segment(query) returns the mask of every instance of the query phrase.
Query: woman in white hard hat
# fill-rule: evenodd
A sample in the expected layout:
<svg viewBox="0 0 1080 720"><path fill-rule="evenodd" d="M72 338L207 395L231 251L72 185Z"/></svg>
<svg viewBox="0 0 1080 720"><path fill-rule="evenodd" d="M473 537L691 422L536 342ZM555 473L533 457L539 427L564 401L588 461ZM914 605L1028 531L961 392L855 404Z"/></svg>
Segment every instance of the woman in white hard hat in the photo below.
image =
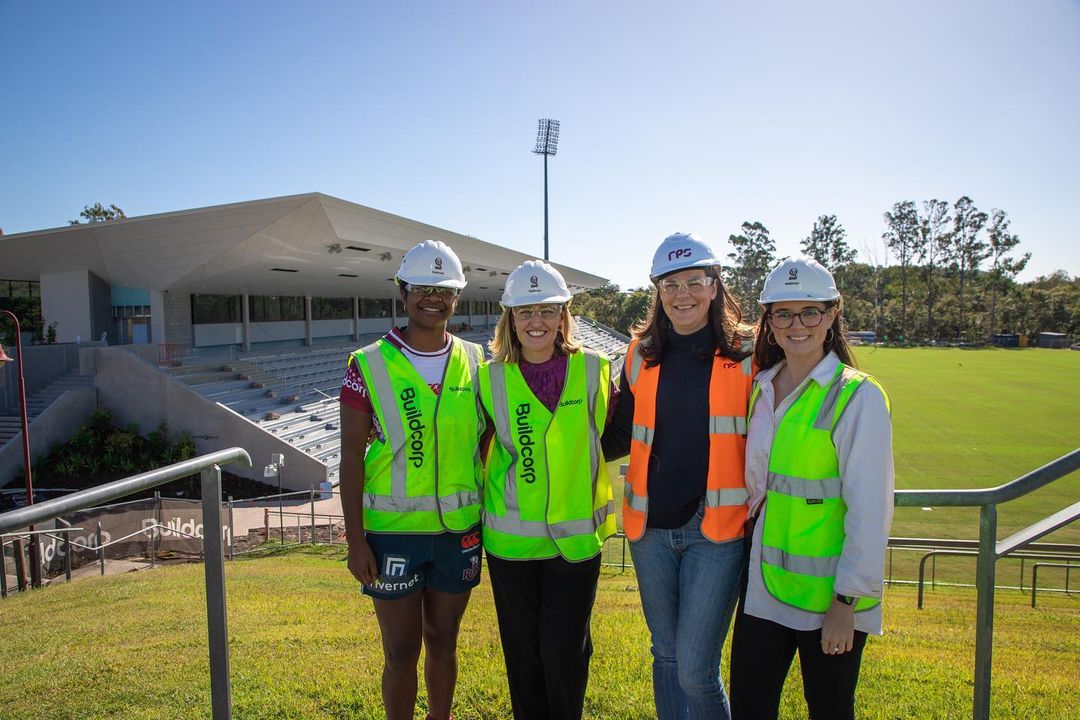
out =
<svg viewBox="0 0 1080 720"><path fill-rule="evenodd" d="M608 358L582 347L576 340L568 305L572 297L561 274L549 264L536 260L525 262L509 275L502 298L503 311L491 343L492 361L480 367L480 398L494 433L485 449L483 540L496 607L515 720L578 720L582 714L592 648L589 626L599 575L602 543L617 530L610 483L599 439L606 422L611 391Z"/></svg>
<svg viewBox="0 0 1080 720"><path fill-rule="evenodd" d="M809 717L851 720L863 648L868 634L880 634L884 556L893 509L893 472L889 399L875 378L858 371L844 335L841 298L830 273L812 258L784 260L768 277L759 298L763 309L754 360L759 367L751 402L746 472L750 515L755 517L745 594L735 624L732 655L732 709L737 720L777 717L782 688L794 655L798 651Z"/></svg>
<svg viewBox="0 0 1080 720"><path fill-rule="evenodd" d="M744 484L745 419L751 385L751 333L741 322L741 309L719 279L719 262L709 245L695 236L679 233L665 239L655 253L650 275L656 289L647 319L635 329L620 382L620 398L603 443L608 459L631 454L623 499L623 527L629 539L644 613L651 634L655 707L659 720L712 720L729 717L729 706L720 675L721 650L737 597L743 554L743 532L747 496Z"/></svg>
<svg viewBox="0 0 1080 720"><path fill-rule="evenodd" d="M480 579L480 483L479 441L485 424L476 398L477 375L483 348L447 333L447 326L466 282L459 259L445 243L430 240L413 247L404 257L396 279L409 323L350 355L340 397L342 452L340 489L348 542L348 569L362 584L362 592L372 597L382 636L384 659L382 687L384 709L389 720L413 719L417 690L417 662L423 644L429 720L449 719L457 673L456 643L460 624L470 593Z"/></svg>

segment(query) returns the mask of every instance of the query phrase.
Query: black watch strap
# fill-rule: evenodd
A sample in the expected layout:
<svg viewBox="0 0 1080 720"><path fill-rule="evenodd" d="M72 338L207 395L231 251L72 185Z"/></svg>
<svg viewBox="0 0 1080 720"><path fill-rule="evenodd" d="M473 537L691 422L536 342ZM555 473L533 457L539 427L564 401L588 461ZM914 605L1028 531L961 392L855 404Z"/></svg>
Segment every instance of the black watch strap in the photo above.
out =
<svg viewBox="0 0 1080 720"><path fill-rule="evenodd" d="M850 606L854 604L855 598L852 596L845 595L838 593L836 593L835 597L837 601L845 605Z"/></svg>

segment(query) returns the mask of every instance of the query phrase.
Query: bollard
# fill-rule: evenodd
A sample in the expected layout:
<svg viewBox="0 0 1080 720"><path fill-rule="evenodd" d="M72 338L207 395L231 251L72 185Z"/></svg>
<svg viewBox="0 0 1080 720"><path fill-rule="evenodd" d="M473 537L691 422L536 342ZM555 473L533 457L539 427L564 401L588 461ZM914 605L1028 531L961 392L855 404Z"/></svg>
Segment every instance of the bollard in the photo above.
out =
<svg viewBox="0 0 1080 720"><path fill-rule="evenodd" d="M269 535L269 509L264 507L264 536L266 541L268 542L270 538Z"/></svg>

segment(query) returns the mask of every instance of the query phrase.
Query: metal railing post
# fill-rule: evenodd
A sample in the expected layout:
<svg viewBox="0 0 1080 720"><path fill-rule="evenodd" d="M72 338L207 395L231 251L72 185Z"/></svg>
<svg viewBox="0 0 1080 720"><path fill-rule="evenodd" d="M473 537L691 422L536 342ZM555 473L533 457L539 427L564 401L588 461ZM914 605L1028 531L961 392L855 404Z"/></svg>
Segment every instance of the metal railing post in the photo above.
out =
<svg viewBox="0 0 1080 720"><path fill-rule="evenodd" d="M22 539L17 537L13 539L13 548L16 577L16 582L19 592L24 592L27 588L25 561L24 562Z"/></svg>
<svg viewBox="0 0 1080 720"><path fill-rule="evenodd" d="M0 598L7 598L8 592L6 566L6 544L1 536L0 539Z"/></svg>
<svg viewBox="0 0 1080 720"><path fill-rule="evenodd" d="M310 491L311 526L311 544L316 545L316 526L315 503L315 488L313 484Z"/></svg>
<svg viewBox="0 0 1080 720"><path fill-rule="evenodd" d="M228 521L229 533L228 538L229 558L231 561L234 557L234 527L233 498L230 494L228 498Z"/></svg>
<svg viewBox="0 0 1080 720"><path fill-rule="evenodd" d="M974 720L990 720L990 691L991 681L994 595L996 578L997 508L996 503L990 503L982 506L980 518L980 540L977 577L976 582L978 591L976 630L975 686L973 716Z"/></svg>
<svg viewBox="0 0 1080 720"><path fill-rule="evenodd" d="M213 465L201 471L201 487L203 526L204 563L211 686L212 720L229 720L231 716L231 688L229 662L221 514L221 473L219 465Z"/></svg>
<svg viewBox="0 0 1080 720"><path fill-rule="evenodd" d="M96 530L96 538L99 560L100 575L105 575L105 564L104 549L102 541L102 533L101 522L98 520Z"/></svg>

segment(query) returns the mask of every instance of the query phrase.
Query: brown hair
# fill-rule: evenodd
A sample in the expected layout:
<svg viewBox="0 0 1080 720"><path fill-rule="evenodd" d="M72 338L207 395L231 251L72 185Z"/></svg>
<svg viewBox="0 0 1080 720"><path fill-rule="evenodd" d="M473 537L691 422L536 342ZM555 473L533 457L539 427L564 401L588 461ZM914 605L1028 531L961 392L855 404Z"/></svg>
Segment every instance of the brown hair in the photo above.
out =
<svg viewBox="0 0 1080 720"><path fill-rule="evenodd" d="M713 330L715 354L739 362L749 355L750 351L743 349L744 344L753 340L753 328L742 323L742 312L737 301L728 291L719 276L717 265L703 268L707 276L712 277L717 289L716 297L711 300L708 313L708 321ZM640 341L638 347L647 367L658 365L663 357L666 334L672 329L672 324L663 308L658 284L662 278L673 273L668 273L655 279L653 295L646 318L632 329L632 335Z"/></svg>
<svg viewBox="0 0 1080 720"><path fill-rule="evenodd" d="M517 364L522 360L521 344L514 329L512 315L512 308L504 307L489 345L492 356L492 361ZM567 356L582 349L582 344L575 338L575 323L569 311L569 304L565 303L561 305L561 314L560 323L555 342L555 351Z"/></svg>
<svg viewBox="0 0 1080 720"><path fill-rule="evenodd" d="M757 331L758 340L754 350L754 361L759 370L765 370L777 364L784 356L783 350L777 343L768 322L769 312L773 304L765 305L758 324ZM843 364L857 368L855 358L845 337L845 322L842 315L842 298L831 301L822 301L827 310L835 307L837 312L823 346L824 353L834 352Z"/></svg>

